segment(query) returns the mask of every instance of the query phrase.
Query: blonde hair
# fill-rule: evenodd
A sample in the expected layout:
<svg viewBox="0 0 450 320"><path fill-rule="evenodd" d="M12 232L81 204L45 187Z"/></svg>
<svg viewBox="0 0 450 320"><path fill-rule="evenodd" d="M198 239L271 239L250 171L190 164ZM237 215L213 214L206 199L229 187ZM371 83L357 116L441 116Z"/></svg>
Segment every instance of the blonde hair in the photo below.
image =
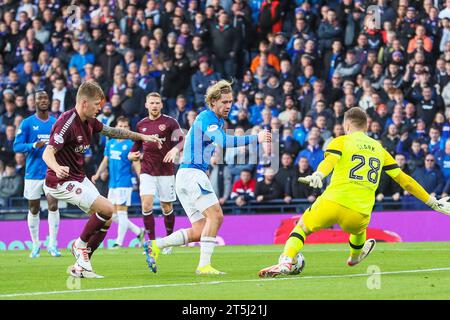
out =
<svg viewBox="0 0 450 320"><path fill-rule="evenodd" d="M222 80L208 87L205 97L205 101L208 106L211 107L213 102L214 102L220 99L222 94L228 94L232 92L232 82L229 82L225 80Z"/></svg>
<svg viewBox="0 0 450 320"><path fill-rule="evenodd" d="M353 107L351 108L345 112L344 117L344 121L348 121L354 126L359 129L366 129L367 127L367 115L365 111L362 108L358 107Z"/></svg>
<svg viewBox="0 0 450 320"><path fill-rule="evenodd" d="M151 97L155 97L160 99L161 101L162 99L162 98L160 94L156 92L152 92L148 93L146 97L146 101Z"/></svg>
<svg viewBox="0 0 450 320"><path fill-rule="evenodd" d="M89 99L97 99L104 100L105 96L102 89L98 83L92 80L88 80L81 84L78 90L76 98L76 102L80 102L83 96Z"/></svg>

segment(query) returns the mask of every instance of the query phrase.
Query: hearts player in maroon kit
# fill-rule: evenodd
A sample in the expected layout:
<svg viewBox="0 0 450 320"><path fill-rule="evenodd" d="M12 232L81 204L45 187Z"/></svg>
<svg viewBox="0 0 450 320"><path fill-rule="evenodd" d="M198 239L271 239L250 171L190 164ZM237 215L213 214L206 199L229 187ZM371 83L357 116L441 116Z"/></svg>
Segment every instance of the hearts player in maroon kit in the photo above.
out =
<svg viewBox="0 0 450 320"><path fill-rule="evenodd" d="M43 154L43 159L48 167L44 188L46 195L50 195L54 198L76 205L82 210L91 215L80 236L72 245L72 254L76 257L76 262L70 269L70 274L75 277L96 278L102 277L94 273L90 260L90 256L104 239L108 226L107 222L112 216L114 209L112 203L101 195L91 181L87 179L83 169L85 152L89 148L93 133L99 133L112 138L139 140L153 143L161 148L161 140L157 137L134 132L125 129L113 128L103 124L94 117L100 110L105 97L101 88L95 81L86 81L78 89L75 108L65 112L61 115L53 126L49 142Z"/></svg>
<svg viewBox="0 0 450 320"><path fill-rule="evenodd" d="M162 148L158 149L155 144L136 141L130 151L128 158L132 161L140 161L141 166L140 175L140 192L144 225L148 237L151 241L155 239L155 223L153 213L153 203L155 192L159 197L167 235L169 235L173 232L175 219L172 203L176 200L175 188L174 161L183 147L184 141L184 136L179 124L175 119L161 113L163 106L161 97L158 93L152 92L147 95L145 106L149 112L149 116L143 119L137 124L136 131L143 134L151 134L159 137L162 141ZM171 253L171 247L168 247L164 253Z"/></svg>

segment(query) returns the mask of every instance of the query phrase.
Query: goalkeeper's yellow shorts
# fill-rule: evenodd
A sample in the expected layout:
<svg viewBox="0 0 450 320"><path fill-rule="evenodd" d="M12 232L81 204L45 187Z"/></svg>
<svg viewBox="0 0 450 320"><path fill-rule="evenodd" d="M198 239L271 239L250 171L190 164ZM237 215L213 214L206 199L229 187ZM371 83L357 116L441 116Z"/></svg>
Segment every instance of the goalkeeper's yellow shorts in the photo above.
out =
<svg viewBox="0 0 450 320"><path fill-rule="evenodd" d="M338 224L342 230L348 233L356 235L363 233L367 227L370 221L370 215L365 215L341 205L335 202L318 197L311 207L306 210L302 217L304 224L310 232L314 232Z"/></svg>

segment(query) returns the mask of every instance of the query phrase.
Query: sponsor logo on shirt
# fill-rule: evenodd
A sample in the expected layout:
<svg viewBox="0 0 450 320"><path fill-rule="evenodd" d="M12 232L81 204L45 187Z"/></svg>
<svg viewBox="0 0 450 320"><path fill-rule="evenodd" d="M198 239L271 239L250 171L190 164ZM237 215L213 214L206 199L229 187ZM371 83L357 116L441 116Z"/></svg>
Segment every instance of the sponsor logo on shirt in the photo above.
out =
<svg viewBox="0 0 450 320"><path fill-rule="evenodd" d="M90 145L79 145L77 146L76 146L74 150L75 152L84 154L90 147Z"/></svg>
<svg viewBox="0 0 450 320"><path fill-rule="evenodd" d="M121 160L121 158L122 152L118 150L110 150L110 158L113 160Z"/></svg>

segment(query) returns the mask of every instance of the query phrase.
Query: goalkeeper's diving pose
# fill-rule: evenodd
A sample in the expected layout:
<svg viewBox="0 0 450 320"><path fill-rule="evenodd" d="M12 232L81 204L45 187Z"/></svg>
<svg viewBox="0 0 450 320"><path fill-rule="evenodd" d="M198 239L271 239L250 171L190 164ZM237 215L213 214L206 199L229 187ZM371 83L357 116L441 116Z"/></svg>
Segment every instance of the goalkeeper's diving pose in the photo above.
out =
<svg viewBox="0 0 450 320"><path fill-rule="evenodd" d="M450 208L449 197L438 200L426 192L422 186L400 169L391 155L384 149L380 143L365 134L367 126L367 115L360 107L354 107L345 112L343 125L346 135L335 138L327 147L324 159L312 175L299 178L299 182L308 184L314 188L323 188L322 180L333 171L330 184L323 193L305 212L290 234L277 264L259 271L259 277L274 277L281 274L288 275L292 273L296 255L302 249L306 237L312 233L336 224L349 234L350 255L346 263L350 266L354 266L367 257L374 248L376 243L374 239L366 239L366 230L369 223L376 193L382 169L404 189L438 212L450 215Z"/></svg>

